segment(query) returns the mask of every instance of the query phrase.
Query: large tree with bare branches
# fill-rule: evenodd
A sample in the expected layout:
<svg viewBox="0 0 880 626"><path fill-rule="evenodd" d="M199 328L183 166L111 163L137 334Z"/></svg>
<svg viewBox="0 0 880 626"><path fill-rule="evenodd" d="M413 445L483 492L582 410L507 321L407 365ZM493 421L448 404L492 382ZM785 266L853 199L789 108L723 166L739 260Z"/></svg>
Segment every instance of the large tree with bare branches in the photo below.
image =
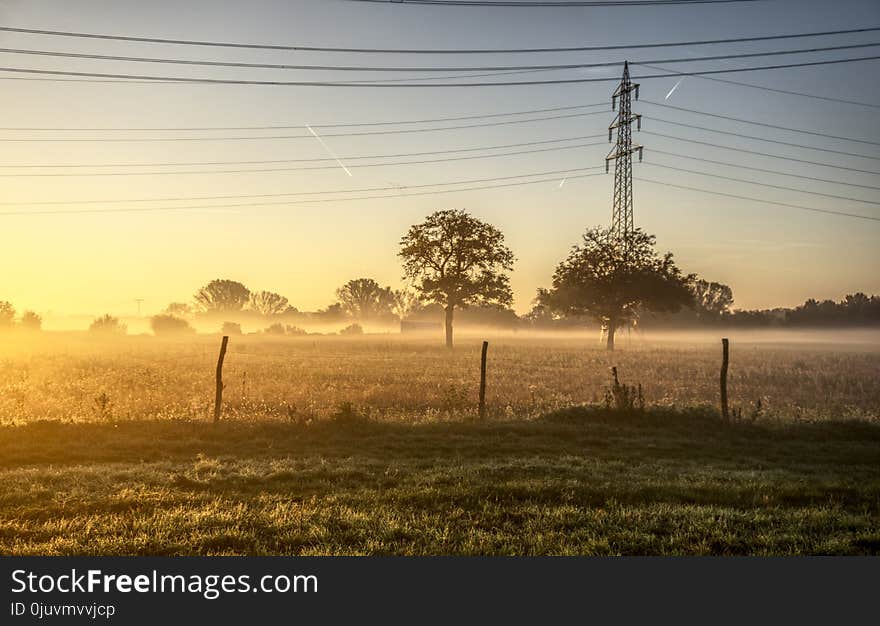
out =
<svg viewBox="0 0 880 626"><path fill-rule="evenodd" d="M504 243L504 237L499 229L474 217L462 210L442 210L431 214L422 223L412 226L401 240L399 256L402 260L405 276L426 300L440 304L445 310L446 345L451 348L453 344L453 319L455 308L472 304L490 304L511 305L512 293L507 272L511 271L515 258L512 252Z"/></svg>

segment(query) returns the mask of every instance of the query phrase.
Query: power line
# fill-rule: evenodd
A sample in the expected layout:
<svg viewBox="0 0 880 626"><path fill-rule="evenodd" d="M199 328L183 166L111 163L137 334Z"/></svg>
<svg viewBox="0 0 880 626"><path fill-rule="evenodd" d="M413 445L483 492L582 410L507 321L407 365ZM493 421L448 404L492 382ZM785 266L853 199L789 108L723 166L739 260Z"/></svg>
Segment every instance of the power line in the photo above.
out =
<svg viewBox="0 0 880 626"><path fill-rule="evenodd" d="M842 185L880 191L880 187L855 183L796 174L763 168L709 159L702 157L696 157L652 148L650 153L664 155L692 160L742 169L783 176L798 178L818 182Z"/></svg>
<svg viewBox="0 0 880 626"><path fill-rule="evenodd" d="M745 87L770 92L796 96L823 101L827 101L877 109L880 108L880 104L870 103L808 93L758 85L728 79L724 79L702 75L699 76L680 72L647 64L640 64L644 67L661 71L675 72L675 76L693 76L699 79Z"/></svg>
<svg viewBox="0 0 880 626"><path fill-rule="evenodd" d="M110 204L187 201L241 199L286 197L291 196L336 194L347 193L359 193L397 189L419 188L450 185L490 182L517 178L552 175L585 170L600 169L598 165L596 167L562 170L547 171L509 176L467 180L461 181L421 185L402 185L384 187L343 190L302 192L304 191L262 194L169 197L126 199L112 199L67 201L27 202L1 202L0 206L64 205L77 204Z"/></svg>
<svg viewBox="0 0 880 626"><path fill-rule="evenodd" d="M634 7L677 5L704 4L728 4L763 1L761 0L590 0L549 0L545 1L487 0L346 0L352 2L386 4L403 4L444 6L503 7L557 8L576 7L617 7L636 6Z"/></svg>
<svg viewBox="0 0 880 626"><path fill-rule="evenodd" d="M297 200L280 202L263 202L220 205L162 207L126 207L110 209L85 209L30 211L12 211L0 212L0 216L13 215L46 215L99 213L148 212L247 207L354 201L432 195L519 186L552 182L557 182L560 174L569 180L598 176L604 176L604 172L570 175L569 172L587 171L600 168L592 167L547 172L540 174L531 174L488 179L449 182L427 185L374 188L369 191L447 186L495 180L508 180L516 178L527 178L540 175L557 174L555 177L529 181L470 187L457 189L371 196L341 198ZM351 193L343 190L337 191L303 192L306 195Z"/></svg>
<svg viewBox="0 0 880 626"><path fill-rule="evenodd" d="M406 120L317 124L311 124L310 127L322 129L329 128L364 127L377 126L400 125L481 119L487 119L520 115L565 111L602 106L607 106L607 102L588 104L543 108L500 113ZM275 125L271 126L206 127L0 127L0 131L111 131L231 131L256 130L305 129L306 125Z"/></svg>
<svg viewBox="0 0 880 626"><path fill-rule="evenodd" d="M132 176L187 175L226 174L242 174L299 171L333 170L338 169L340 165L328 165L324 166L309 166L305 167L216 170L180 171L122 172L76 173L0 174L0 178L35 178L58 177L109 177ZM567 146L557 146L548 148L492 154L409 161L401 161L385 163L373 163L349 166L350 169L357 169L404 165L427 164L496 158L574 149L601 145L605 145L605 141L596 143L578 144ZM604 137L604 135L596 135L593 137Z"/></svg>
<svg viewBox="0 0 880 626"><path fill-rule="evenodd" d="M860 199L846 196L842 196L777 185L769 184L747 179L743 179L682 168L656 163L648 163L653 166L686 173L699 175L736 182L756 185L776 189L826 197L839 200L843 200L880 206L880 202Z"/></svg>
<svg viewBox="0 0 880 626"><path fill-rule="evenodd" d="M845 166L807 160L761 152L714 143L691 139L649 131L642 131L643 133L655 136L718 148L761 156L780 159L807 164L844 170L880 176L880 172L868 170L864 170Z"/></svg>
<svg viewBox="0 0 880 626"><path fill-rule="evenodd" d="M875 27L763 36L639 44L528 48L476 49L406 49L352 48L294 45L256 44L129 36L11 27L0 27L0 32L12 32L16 33L131 42L210 47L216 47L287 51L397 54L490 54L600 51L708 45L778 40L863 33L880 31L880 27Z"/></svg>
<svg viewBox="0 0 880 626"><path fill-rule="evenodd" d="M9 54L126 62L182 65L191 66L283 70L315 71L374 72L392 73L397 72L428 73L433 72L523 72L614 67L619 65L619 61L539 65L493 66L421 66L417 67L395 66L306 65L197 60L161 57L142 57L10 48L0 48L0 53ZM875 47L880 43L873 42L862 44L851 44L776 51L729 54L640 61L633 61L633 65L646 64L687 63L720 60L726 60L847 50Z"/></svg>
<svg viewBox="0 0 880 626"><path fill-rule="evenodd" d="M72 76L111 79L119 79L154 82L158 84L166 83L224 85L283 86L371 88L428 88L526 86L575 84L616 81L614 77L559 79L524 81L505 81L446 83L389 83L306 81L283 81L182 77L68 71L22 68L0 67L0 71L53 76ZM880 59L880 55L851 58L747 67L672 73L653 75L633 76L634 81L660 78L669 78L683 75L697 76L818 66L875 60Z"/></svg>
<svg viewBox="0 0 880 626"><path fill-rule="evenodd" d="M710 117L770 128L828 138L880 146L880 142L834 135L820 132L800 129L740 118L720 114L712 113L642 99L641 102L660 107L697 114Z"/></svg>
<svg viewBox="0 0 880 626"><path fill-rule="evenodd" d="M652 121L721 134L782 145L831 153L841 155L876 160L880 160L880 157L861 154L818 147L755 136L717 129L652 117Z"/></svg>
<svg viewBox="0 0 880 626"><path fill-rule="evenodd" d="M0 169L7 168L92 168L123 167L161 167L184 166L239 165L252 165L315 162L333 162L334 158L325 157L321 158L287 159L231 161L173 162L131 163L70 164L16 164L10 165L0 164ZM590 135L526 142L488 146L481 146L434 151L367 155L344 156L338 157L345 161L398 158L494 150L543 145L603 137L605 135Z"/></svg>
<svg viewBox="0 0 880 626"><path fill-rule="evenodd" d="M223 141L268 140L289 139L315 139L311 134L295 135L238 136L206 137L112 138L0 138L0 142L104 142L122 143L126 142ZM561 119L567 119L604 113L604 111L576 113L487 123L446 126L431 128L384 130L380 131L368 131L337 133L322 133L322 137L348 137L405 134L503 126Z"/></svg>
<svg viewBox="0 0 880 626"><path fill-rule="evenodd" d="M637 180L654 184L715 195L767 204L826 214L880 222L880 217L868 216L859 214L835 211L767 200L734 194L681 185L639 177L638 176Z"/></svg>

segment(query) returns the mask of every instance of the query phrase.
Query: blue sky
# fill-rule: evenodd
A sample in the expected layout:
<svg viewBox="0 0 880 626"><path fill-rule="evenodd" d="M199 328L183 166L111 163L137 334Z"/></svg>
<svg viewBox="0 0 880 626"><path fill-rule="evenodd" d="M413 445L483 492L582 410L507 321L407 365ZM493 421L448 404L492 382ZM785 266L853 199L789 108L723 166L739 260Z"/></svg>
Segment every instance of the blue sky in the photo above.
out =
<svg viewBox="0 0 880 626"><path fill-rule="evenodd" d="M517 309L523 312L584 229L610 221L612 176L602 176L525 186L450 194L341 202L142 213L2 216L4 276L0 296L24 308L60 312L131 312L140 297L147 312L190 297L197 287L215 277L237 278L253 288L280 291L302 310L325 306L344 280L365 275L398 287L397 242L407 226L437 208L464 208L502 228L519 259L512 279ZM633 108L644 115L645 164L635 166L635 220L676 256L684 270L732 285L739 307L793 306L808 297L839 298L851 291L880 292L880 224L658 186L642 178L824 209L880 216L877 206L693 175L660 167L667 165L880 203L878 191L787 177L658 154L655 150L869 186L880 186L880 176L747 154L650 134L657 133L869 171L880 171L878 146L765 128L656 107L650 101L880 143L880 110L792 96L688 77L666 98L677 78L642 81L642 102ZM803 2L780 0L740 4L642 8L457 8L309 0L294 2L1 2L0 21L10 26L171 38L352 47L473 48L624 44L750 36L880 26L880 4L871 1ZM224 85L92 83L3 80L0 107L4 127L157 127L334 124L489 114L608 101L614 83L516 87L424 89L355 89ZM344 170L149 176L3 177L0 196L4 211L29 211L28 202L296 192L420 185L603 165L607 145L499 158ZM0 33L1 47L250 62L364 65L504 65L641 60L879 42L880 33L732 45L567 54L455 56L361 55L180 47ZM22 174L10 165L306 159L328 156L317 140L274 140L167 142L2 142L1 174ZM438 151L591 135L605 132L614 113L598 107L597 114L525 124L394 135L324 138L329 149L342 156ZM879 60L819 67L730 74L721 78L826 96L880 104ZM1 66L164 75L335 80L361 77L337 74L167 66L0 54ZM2 138L152 137L261 134L255 131L202 133L5 130ZM763 142L672 125L668 120L872 157L863 158ZM792 62L871 55L877 47L772 58ZM719 69L761 64L765 58L670 65L669 69ZM620 75L616 67L542 74L547 77ZM73 171L33 168L30 173Z"/></svg>

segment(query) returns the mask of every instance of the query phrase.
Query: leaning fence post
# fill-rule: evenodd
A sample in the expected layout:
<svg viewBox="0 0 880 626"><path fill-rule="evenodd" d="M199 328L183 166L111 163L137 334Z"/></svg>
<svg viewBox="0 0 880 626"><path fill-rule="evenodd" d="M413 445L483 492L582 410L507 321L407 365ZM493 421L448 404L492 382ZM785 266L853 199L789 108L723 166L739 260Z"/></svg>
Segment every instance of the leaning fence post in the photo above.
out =
<svg viewBox="0 0 880 626"><path fill-rule="evenodd" d="M722 338L722 364L720 377L721 410L723 418L726 422L729 418L727 384L727 379L729 356L729 342L727 338Z"/></svg>
<svg viewBox="0 0 880 626"><path fill-rule="evenodd" d="M216 369L216 388L215 395L214 418L214 423L219 422L222 410L222 393L223 389L222 374L222 369L227 347L229 336L223 336Z"/></svg>
<svg viewBox="0 0 880 626"><path fill-rule="evenodd" d="M487 352L488 346L488 341L483 341L482 345L481 358L480 383L479 398L479 417L481 420L485 418L485 403L486 381Z"/></svg>

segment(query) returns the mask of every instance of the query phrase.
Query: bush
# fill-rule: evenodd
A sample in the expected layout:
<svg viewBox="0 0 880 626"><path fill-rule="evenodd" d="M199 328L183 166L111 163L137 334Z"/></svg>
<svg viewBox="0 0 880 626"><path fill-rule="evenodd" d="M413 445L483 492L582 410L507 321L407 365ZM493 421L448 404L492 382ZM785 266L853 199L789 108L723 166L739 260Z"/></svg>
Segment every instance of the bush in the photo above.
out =
<svg viewBox="0 0 880 626"><path fill-rule="evenodd" d="M286 333L291 336L304 336L308 334L305 330L293 325L286 325Z"/></svg>
<svg viewBox="0 0 880 626"><path fill-rule="evenodd" d="M264 334L279 336L283 336L285 333L285 327L280 323L275 323L263 330Z"/></svg>
<svg viewBox="0 0 880 626"><path fill-rule="evenodd" d="M26 311L22 316L20 322L23 329L31 331L41 331L42 319L37 313L31 311Z"/></svg>
<svg viewBox="0 0 880 626"><path fill-rule="evenodd" d="M120 323L119 319L108 314L105 314L104 316L96 318L89 327L89 331L96 334L113 335L117 334L122 335L126 334L127 328L125 325Z"/></svg>
<svg viewBox="0 0 880 626"><path fill-rule="evenodd" d="M14 322L15 310L11 303L7 301L0 301L0 329L5 328L11 328Z"/></svg>
<svg viewBox="0 0 880 626"><path fill-rule="evenodd" d="M242 335L242 331L240 323L230 322L224 322L221 327L221 331L223 335Z"/></svg>
<svg viewBox="0 0 880 626"><path fill-rule="evenodd" d="M194 333L195 331L186 320L171 315L164 314L160 315L156 315L151 318L151 327L155 335L174 335Z"/></svg>
<svg viewBox="0 0 880 626"><path fill-rule="evenodd" d="M354 323L346 327L339 331L339 334L343 336L359 336L364 334L363 328L358 324Z"/></svg>

